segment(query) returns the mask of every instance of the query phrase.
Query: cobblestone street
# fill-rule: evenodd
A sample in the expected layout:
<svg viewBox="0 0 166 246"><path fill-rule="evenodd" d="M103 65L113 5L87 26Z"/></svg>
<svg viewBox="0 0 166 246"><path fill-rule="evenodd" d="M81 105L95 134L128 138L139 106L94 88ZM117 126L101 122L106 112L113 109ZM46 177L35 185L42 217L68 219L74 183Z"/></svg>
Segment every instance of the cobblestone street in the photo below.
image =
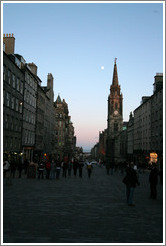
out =
<svg viewBox="0 0 166 246"><path fill-rule="evenodd" d="M20 179L16 177L12 181L12 185L8 185L4 180L4 201L3 212L4 216L3 239L4 243L163 243L163 196L162 198L163 187L158 184L158 197L156 201L149 198L149 182L148 184L149 171L139 174L140 186L136 187L134 197L136 207L130 207L126 204L125 189L125 185L121 182L124 176L117 172L112 175L107 175L104 167L100 168L95 165L91 178L87 178L87 171L84 167L82 178L72 176L65 178L61 177L60 180L48 180L28 179L24 176Z"/></svg>

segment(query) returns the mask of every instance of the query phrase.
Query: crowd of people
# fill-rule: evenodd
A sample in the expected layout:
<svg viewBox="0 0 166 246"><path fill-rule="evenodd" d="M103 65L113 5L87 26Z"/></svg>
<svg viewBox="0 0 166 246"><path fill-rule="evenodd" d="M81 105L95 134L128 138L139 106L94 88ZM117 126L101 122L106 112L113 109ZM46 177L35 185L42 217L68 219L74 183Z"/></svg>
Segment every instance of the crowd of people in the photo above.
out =
<svg viewBox="0 0 166 246"><path fill-rule="evenodd" d="M72 173L76 178L77 174L80 178L82 178L83 172L83 167L85 166L87 170L87 175L90 179L92 172L93 166L91 162L85 161L87 162L81 161L79 161L76 159L72 161L65 160L63 161L57 160L51 159L53 160L44 160L38 161L38 162L34 160L30 162L30 161L26 159L23 163L21 160L15 161L13 160L10 162L7 160L4 161L3 168L3 176L5 179L7 175L13 178L17 177L16 176L16 172L17 173L19 179L23 176L21 175L27 176L27 178L49 179L55 179L59 180L61 176L65 178L68 176L71 177Z"/></svg>
<svg viewBox="0 0 166 246"><path fill-rule="evenodd" d="M92 174L93 166L93 162L85 161L80 161L76 159L72 161L65 160L63 161L57 160L51 159L53 160L42 160L38 162L34 160L30 162L26 159L23 163L19 159L17 162L13 160L10 162L7 160L4 161L3 166L3 174L5 179L7 176L14 179L16 175L16 171L18 171L17 177L21 178L23 174L28 178L59 180L61 176L64 178L73 176L82 178L83 174L83 168L87 169L87 177L90 178ZM134 202L133 200L135 187L140 185L139 178L139 171L136 165L132 162L128 163L128 162L121 163L121 165L115 165L102 162L96 163L100 167L106 167L106 174L109 175L111 169L111 174L119 172L123 176L125 172L125 176L122 181L126 186L126 192L127 204L130 206L134 206ZM150 194L150 199L157 199L157 185L160 181L160 185L163 185L163 172L161 167L159 171L156 163L151 163L151 169L149 174ZM159 176L159 182L157 181Z"/></svg>

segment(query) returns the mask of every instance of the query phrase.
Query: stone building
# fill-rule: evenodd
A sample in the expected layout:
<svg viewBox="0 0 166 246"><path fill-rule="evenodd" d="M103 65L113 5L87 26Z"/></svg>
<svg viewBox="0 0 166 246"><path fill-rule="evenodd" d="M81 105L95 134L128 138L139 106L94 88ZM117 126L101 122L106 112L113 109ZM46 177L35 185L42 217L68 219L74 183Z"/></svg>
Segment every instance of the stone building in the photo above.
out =
<svg viewBox="0 0 166 246"><path fill-rule="evenodd" d="M63 159L65 157L72 159L74 152L76 143L76 139L74 136L74 129L73 125L71 121L71 117L69 115L68 105L63 98L63 100L62 101L59 94L54 104L55 108L55 117L56 121L55 132L55 145L56 157L58 157L61 159Z"/></svg>
<svg viewBox="0 0 166 246"><path fill-rule="evenodd" d="M99 139L98 152L98 156L99 154L98 159L100 159L101 161L105 161L106 157L106 149L107 133L107 129L103 130L105 131L99 132Z"/></svg>
<svg viewBox="0 0 166 246"><path fill-rule="evenodd" d="M127 159L129 162L133 161L133 157L134 143L134 117L132 113L132 111L130 114L128 123L127 128Z"/></svg>
<svg viewBox="0 0 166 246"><path fill-rule="evenodd" d="M44 148L44 152L50 155L54 155L55 149L55 140L54 142L55 136L55 128L56 120L55 113L54 100L53 81L54 79L51 73L48 73L47 78L47 86L43 87L44 90L46 94L45 99L45 103L44 122L44 134L43 138Z"/></svg>
<svg viewBox="0 0 166 246"><path fill-rule="evenodd" d="M142 97L142 101L140 106L134 110L134 158L138 165L140 165L145 162L147 162L148 157L151 152L155 152L159 155L159 159L161 155L162 157L163 149L163 90L162 86L163 80L163 75L161 74L156 74L155 78L153 95L149 97Z"/></svg>
<svg viewBox="0 0 166 246"><path fill-rule="evenodd" d="M14 43L15 39L13 35L7 36L5 34L3 39L6 45L4 45L3 60L3 151L8 158L14 158L18 159L18 157L22 155L22 124L23 102L24 98L23 97L24 77L24 74L21 69L21 64L18 59L14 55ZM10 49L10 39L12 44Z"/></svg>

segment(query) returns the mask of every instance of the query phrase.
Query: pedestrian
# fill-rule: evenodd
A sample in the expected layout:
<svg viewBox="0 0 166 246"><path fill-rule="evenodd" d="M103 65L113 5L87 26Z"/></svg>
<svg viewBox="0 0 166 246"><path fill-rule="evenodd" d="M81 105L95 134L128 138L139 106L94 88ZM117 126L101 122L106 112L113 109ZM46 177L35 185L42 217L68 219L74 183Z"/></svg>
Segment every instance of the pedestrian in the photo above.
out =
<svg viewBox="0 0 166 246"><path fill-rule="evenodd" d="M5 160L3 164L3 177L5 178L7 173L10 171L10 164L8 160Z"/></svg>
<svg viewBox="0 0 166 246"><path fill-rule="evenodd" d="M39 162L38 171L38 179L41 179L39 178L43 179L44 177L44 168L45 170L44 163L43 162Z"/></svg>
<svg viewBox="0 0 166 246"><path fill-rule="evenodd" d="M76 160L74 160L73 165L74 176L76 177L77 173L78 165L78 161Z"/></svg>
<svg viewBox="0 0 166 246"><path fill-rule="evenodd" d="M63 173L62 176L66 178L67 174L67 171L68 165L67 161L64 161L62 164Z"/></svg>
<svg viewBox="0 0 166 246"><path fill-rule="evenodd" d="M84 164L83 161L79 161L78 163L79 173L79 177L82 178L82 172Z"/></svg>
<svg viewBox="0 0 166 246"><path fill-rule="evenodd" d="M55 173L56 169L55 162L53 159L51 162L50 178L51 179L55 179Z"/></svg>
<svg viewBox="0 0 166 246"><path fill-rule="evenodd" d="M45 167L46 171L46 179L49 179L50 176L51 164L49 160L47 160L46 163Z"/></svg>
<svg viewBox="0 0 166 246"><path fill-rule="evenodd" d="M15 178L15 174L17 167L16 159L15 161L14 158L11 162L11 166L10 164L11 170L11 174L12 178Z"/></svg>
<svg viewBox="0 0 166 246"><path fill-rule="evenodd" d="M58 161L57 159L55 163L56 165L56 180L59 180L61 167L61 162L58 158Z"/></svg>
<svg viewBox="0 0 166 246"><path fill-rule="evenodd" d="M21 178L23 167L22 161L20 157L18 160L17 168L19 173L19 178Z"/></svg>
<svg viewBox="0 0 166 246"><path fill-rule="evenodd" d="M72 161L69 161L68 164L68 176L71 177L72 163Z"/></svg>
<svg viewBox="0 0 166 246"><path fill-rule="evenodd" d="M27 170L27 178L30 178L35 179L36 177L36 164L32 161L31 161Z"/></svg>
<svg viewBox="0 0 166 246"><path fill-rule="evenodd" d="M157 167L155 163L152 163L152 166L151 171L149 176L150 188L150 198L153 199L157 199L157 192L158 176L158 171Z"/></svg>
<svg viewBox="0 0 166 246"><path fill-rule="evenodd" d="M126 190L127 204L130 206L135 206L133 202L133 198L136 185L140 185L136 172L134 169L134 167L133 162L131 162L126 169L126 175L123 180L123 182L126 186Z"/></svg>
<svg viewBox="0 0 166 246"><path fill-rule="evenodd" d="M91 176L93 167L92 164L93 163L87 162L87 166L88 176L89 179Z"/></svg>
<svg viewBox="0 0 166 246"><path fill-rule="evenodd" d="M27 175L27 171L30 163L28 159L25 159L24 164L25 175L26 173Z"/></svg>
<svg viewBox="0 0 166 246"><path fill-rule="evenodd" d="M109 175L110 167L110 165L109 160L107 160L105 165L106 167L106 171L107 175Z"/></svg>

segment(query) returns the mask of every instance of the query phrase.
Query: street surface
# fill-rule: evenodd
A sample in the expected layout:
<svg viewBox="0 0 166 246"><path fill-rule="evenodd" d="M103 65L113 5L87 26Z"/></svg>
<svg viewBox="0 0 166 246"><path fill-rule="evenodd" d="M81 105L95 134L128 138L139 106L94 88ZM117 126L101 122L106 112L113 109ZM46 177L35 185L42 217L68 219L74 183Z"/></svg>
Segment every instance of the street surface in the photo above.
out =
<svg viewBox="0 0 166 246"><path fill-rule="evenodd" d="M3 207L4 213L3 242L8 243L101 243L163 243L163 196L162 198L163 187L158 183L158 197L156 201L149 198L149 185L148 181L149 171L139 174L140 186L136 187L134 197L136 207L131 207L126 204L125 189L125 185L121 182L124 176L119 171L113 174L107 175L105 167L95 166L91 177L89 180L85 166L83 169L83 178L71 176L63 179L61 172L60 180L49 180L27 179L24 174L20 180L17 175L10 186L4 180L4 194Z"/></svg>

